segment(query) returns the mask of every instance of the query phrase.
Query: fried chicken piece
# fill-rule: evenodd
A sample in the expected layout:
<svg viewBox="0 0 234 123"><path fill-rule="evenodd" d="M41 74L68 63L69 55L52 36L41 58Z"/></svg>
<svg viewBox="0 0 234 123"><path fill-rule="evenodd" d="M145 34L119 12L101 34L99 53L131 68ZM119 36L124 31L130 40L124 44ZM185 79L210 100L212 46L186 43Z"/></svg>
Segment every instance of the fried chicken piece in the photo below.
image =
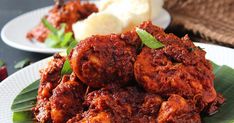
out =
<svg viewBox="0 0 234 123"><path fill-rule="evenodd" d="M49 98L50 98L52 94L52 90L59 84L59 81L61 78L60 72L63 66L64 60L65 62L65 57L60 56L59 54L55 54L52 60L48 63L47 67L46 67L40 71L41 77L40 83L38 91L37 101L36 106L33 110L34 110L34 113L37 120L43 122L49 121L51 120L50 115L50 105Z"/></svg>
<svg viewBox="0 0 234 123"><path fill-rule="evenodd" d="M137 57L137 59L134 65L134 71L135 77L139 84L143 86L145 90L164 96L168 96L171 94L177 94L182 96L186 98L193 99L201 101L201 110L209 103L215 100L216 96L216 92L213 85L214 75L212 72L212 66L210 62L205 59L206 52L199 48L194 45L187 35L181 39L172 34L167 34L160 28L155 26L150 22L144 22L140 27L148 32L165 45L162 49L151 49L145 46Z"/></svg>
<svg viewBox="0 0 234 123"><path fill-rule="evenodd" d="M60 28L60 24L64 23L66 24L66 28L65 31L68 32L72 32L72 24L78 21L86 18L91 14L98 11L97 7L93 4L89 3L85 3L81 4L80 1L81 0L75 0L73 1L69 1L65 3L65 4L61 6L57 5L54 6L44 18L46 18L54 27L59 28ZM33 39L33 38L37 40L37 41L44 42L50 32L47 28L46 29L42 23L38 23L40 24L37 26L29 32L28 32L26 37L31 40Z"/></svg>
<svg viewBox="0 0 234 123"><path fill-rule="evenodd" d="M69 119L73 117L78 113L82 113L83 109L82 104L84 99L85 89L86 87L80 82L79 81L73 73L70 75L64 75L61 80L58 80L59 84L53 89L51 90L52 92L51 96L47 98L44 98L44 100L38 100L37 103L36 107L34 112L36 117L39 122L47 122L60 123L64 123Z"/></svg>
<svg viewBox="0 0 234 123"><path fill-rule="evenodd" d="M143 47L141 53L137 56L140 46L140 39L134 30L118 35L114 34L103 36L95 35L80 42L70 53L69 59L73 72L69 77L64 76L61 82L56 77L50 76L56 79L55 85L48 89L49 94L43 98L46 106L37 104L37 117L42 117L42 121L76 123L165 123L169 122L176 123L191 123L189 122L201 123L200 112L204 111L210 114L214 113L224 101L224 98L215 91L213 83L214 76L212 72L212 67L209 61L205 59L205 51L195 46L187 36L181 39L172 34L165 34L163 30L155 26L150 22L144 22L140 27L151 34L165 45L162 49L151 49L147 47ZM85 93L83 84L90 86ZM133 80L134 74L139 85ZM55 88L52 96L51 88ZM43 86L42 90L47 88ZM47 81L46 79L46 83L51 83ZM37 102L40 104L40 100Z"/></svg>
<svg viewBox="0 0 234 123"><path fill-rule="evenodd" d="M158 119L157 117L158 123L201 123L201 119L199 114L196 110L195 104L190 100L188 101L186 100L182 97L178 95L174 94L170 96L167 101L163 102L159 112Z"/></svg>
<svg viewBox="0 0 234 123"><path fill-rule="evenodd" d="M222 96L224 95L222 95L219 93L218 92L216 99L211 103L209 103L209 104L204 110L205 113L209 115L212 115L216 113L221 105L225 102L225 98Z"/></svg>
<svg viewBox="0 0 234 123"><path fill-rule="evenodd" d="M157 95L153 94L146 94L146 96L144 98L144 102L143 102L141 107L140 108L140 112L146 115L150 115L153 116L158 113L159 110L161 106L162 101L163 101L161 97Z"/></svg>
<svg viewBox="0 0 234 123"><path fill-rule="evenodd" d="M83 115L83 117L86 117L84 118L83 119L80 115L78 115L75 117L69 120L67 123L113 123L113 121L111 113L107 112L100 112L98 113L94 110L90 110L86 112Z"/></svg>
<svg viewBox="0 0 234 123"><path fill-rule="evenodd" d="M133 46L126 43L121 39L119 35L111 34L113 35L101 36L97 35L86 39L82 41L74 48L70 54L69 59L72 68L75 73L80 80L89 86L96 88L105 87L112 84L124 85L128 82L133 79L133 65L135 61L136 55L136 50Z"/></svg>
<svg viewBox="0 0 234 123"><path fill-rule="evenodd" d="M78 7L78 12L80 16L80 19L78 20L82 20L85 19L90 15L93 13L98 12L98 9L96 5L92 3L84 2L86 3L81 4L79 8Z"/></svg>
<svg viewBox="0 0 234 123"><path fill-rule="evenodd" d="M53 91L53 94L50 99L51 109L51 118L53 122L54 123L64 123L71 118L75 116L76 116L77 113L82 113L83 111L82 102L83 104L83 98L85 93L85 89L84 85L81 82L73 81L70 80L59 84Z"/></svg>
<svg viewBox="0 0 234 123"><path fill-rule="evenodd" d="M128 122L132 123L153 122L151 123L156 122L157 113L158 113L161 104L163 100L158 95L152 94L148 94L136 87L125 87L127 88L122 88L114 90L114 89L109 90L103 89L95 91L92 92L88 94L84 103L85 106L89 109L81 115L80 114L68 121L70 122L67 123L81 123L85 122L96 123L96 122L101 123L124 123Z"/></svg>

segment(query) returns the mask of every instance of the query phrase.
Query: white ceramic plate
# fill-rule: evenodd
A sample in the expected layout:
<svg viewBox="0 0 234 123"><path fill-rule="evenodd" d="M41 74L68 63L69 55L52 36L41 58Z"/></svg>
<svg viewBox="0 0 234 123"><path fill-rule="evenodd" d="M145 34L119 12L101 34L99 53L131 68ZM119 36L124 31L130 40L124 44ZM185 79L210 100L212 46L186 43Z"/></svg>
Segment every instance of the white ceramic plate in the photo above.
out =
<svg viewBox="0 0 234 123"><path fill-rule="evenodd" d="M0 84L0 123L11 123L12 121L12 113L10 108L13 101L17 94L24 88L33 82L39 79L39 69L46 65L46 64L50 58L47 58L31 65L21 70L10 76L1 83ZM207 51L207 58L211 60L220 65L227 65L233 68L234 68L234 49L227 48L219 46L207 44L197 43L195 44L201 47L201 48L205 48L205 51Z"/></svg>
<svg viewBox="0 0 234 123"><path fill-rule="evenodd" d="M45 53L52 53L61 52L65 50L65 49L54 48L50 48L46 47L43 43L40 43L36 41L31 41L26 38L26 33L36 26L40 21L42 17L48 13L48 11L51 7L52 6L48 7L47 7L35 10L24 14L17 17L6 24L3 28L1 32L1 36L3 41L10 46L15 48L23 50L32 52ZM164 9L160 12L160 13L158 17L152 20L154 24L155 24L163 28L165 28L170 24L171 18L169 13Z"/></svg>

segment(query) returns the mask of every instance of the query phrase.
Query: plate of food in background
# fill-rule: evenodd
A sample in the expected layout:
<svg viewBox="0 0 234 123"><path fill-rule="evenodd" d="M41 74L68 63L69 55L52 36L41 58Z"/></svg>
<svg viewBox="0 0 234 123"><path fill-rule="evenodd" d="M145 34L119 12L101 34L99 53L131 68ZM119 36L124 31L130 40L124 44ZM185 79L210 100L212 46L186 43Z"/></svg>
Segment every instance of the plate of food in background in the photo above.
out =
<svg viewBox="0 0 234 123"><path fill-rule="evenodd" d="M0 117L0 121L5 123L16 122L45 122L68 123L120 123L124 122L145 123L166 123L170 122L181 123L188 123L192 122L199 123L218 123L222 122L229 123L233 121L234 106L233 102L234 98L232 95L234 86L233 80L234 74L234 62L233 64L234 54L233 49L227 48L220 46L198 43L193 43L186 34L182 39L172 34L167 34L160 28L152 24L152 22L146 21L137 27L123 33L91 36L76 44L68 47L66 54L56 54L52 57L42 60L27 67L17 72L6 79L0 84Z"/></svg>
<svg viewBox="0 0 234 123"><path fill-rule="evenodd" d="M35 10L24 14L17 17L6 24L3 28L1 32L1 36L4 42L10 46L19 49L32 52L45 53L53 53L65 51L65 50L72 42L76 42L84 39L89 36L98 34L117 33L121 33L129 30L133 27L139 24L144 21L151 20L153 21L153 23L165 29L169 25L170 21L170 14L166 10L162 8L163 4L163 0L112 0L90 1L89 2L77 0L73 1L62 2L61 0L57 0L55 5Z"/></svg>

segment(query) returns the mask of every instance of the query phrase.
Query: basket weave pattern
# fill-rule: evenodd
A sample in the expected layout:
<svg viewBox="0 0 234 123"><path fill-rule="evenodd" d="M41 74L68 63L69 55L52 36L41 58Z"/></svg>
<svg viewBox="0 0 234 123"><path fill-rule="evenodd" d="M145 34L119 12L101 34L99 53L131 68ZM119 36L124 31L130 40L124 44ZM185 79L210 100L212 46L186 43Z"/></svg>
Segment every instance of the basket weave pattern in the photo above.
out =
<svg viewBox="0 0 234 123"><path fill-rule="evenodd" d="M207 40L216 42L228 45L234 46L234 0L165 0L165 8L171 13L172 17L172 26L178 25L182 25L185 29L189 30L196 34L198 34Z"/></svg>

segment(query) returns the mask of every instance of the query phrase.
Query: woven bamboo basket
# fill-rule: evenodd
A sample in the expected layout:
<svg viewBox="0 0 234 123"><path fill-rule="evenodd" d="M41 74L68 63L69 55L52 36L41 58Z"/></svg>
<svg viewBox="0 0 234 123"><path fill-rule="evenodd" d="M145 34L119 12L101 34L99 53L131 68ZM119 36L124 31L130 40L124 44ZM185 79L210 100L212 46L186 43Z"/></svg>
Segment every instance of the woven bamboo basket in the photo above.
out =
<svg viewBox="0 0 234 123"><path fill-rule="evenodd" d="M169 11L172 16L172 21L171 26L181 26L185 29L199 35L206 40L234 47L234 0L165 0L165 5L164 7Z"/></svg>

